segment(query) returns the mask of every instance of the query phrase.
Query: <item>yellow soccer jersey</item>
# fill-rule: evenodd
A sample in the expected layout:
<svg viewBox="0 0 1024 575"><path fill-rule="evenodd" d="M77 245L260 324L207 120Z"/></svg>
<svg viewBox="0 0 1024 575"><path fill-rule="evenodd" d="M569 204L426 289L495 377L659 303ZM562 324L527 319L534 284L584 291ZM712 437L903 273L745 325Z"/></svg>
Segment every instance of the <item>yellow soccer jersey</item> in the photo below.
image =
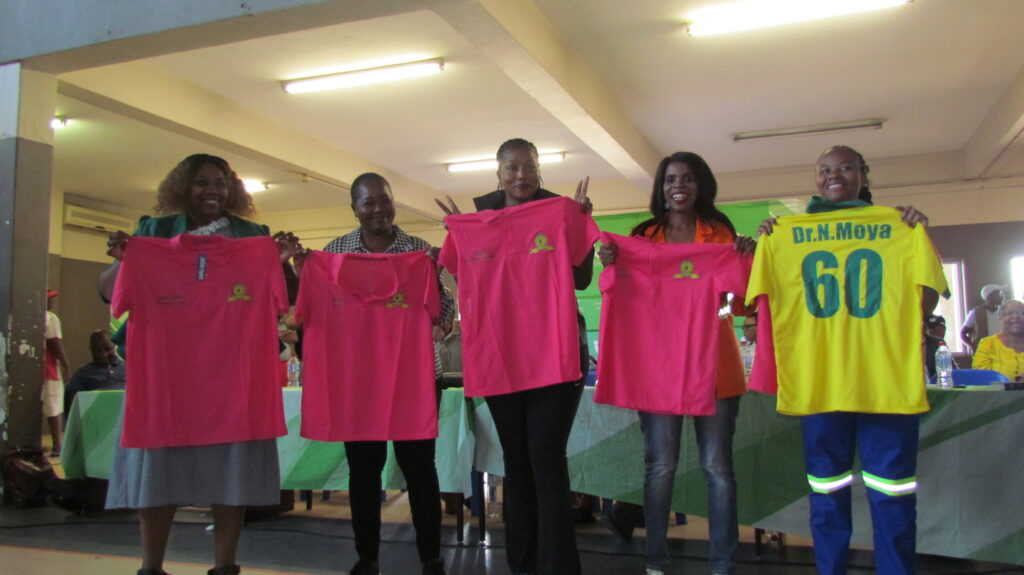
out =
<svg viewBox="0 0 1024 575"><path fill-rule="evenodd" d="M911 414L927 411L921 350L922 332L921 285L945 294L948 290L940 262L923 226L908 227L896 209L872 206L815 214L779 218L771 235L760 237L746 296L749 304L761 293L769 297L778 376L778 412L803 415L834 411Z"/></svg>

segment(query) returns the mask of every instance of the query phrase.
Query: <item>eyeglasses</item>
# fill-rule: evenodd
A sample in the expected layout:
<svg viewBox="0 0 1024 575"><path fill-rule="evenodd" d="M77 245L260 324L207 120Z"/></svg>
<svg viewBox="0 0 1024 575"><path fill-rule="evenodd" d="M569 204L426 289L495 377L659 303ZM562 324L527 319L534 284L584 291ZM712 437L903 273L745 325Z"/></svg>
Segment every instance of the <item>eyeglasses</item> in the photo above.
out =
<svg viewBox="0 0 1024 575"><path fill-rule="evenodd" d="M1018 317L1024 317L1024 310L1009 310L1001 313L1001 317L1009 317L1013 316Z"/></svg>
<svg viewBox="0 0 1024 575"><path fill-rule="evenodd" d="M742 325L743 329L751 328L756 327L757 327L757 324L756 323L750 324L746 324L746 323Z"/></svg>

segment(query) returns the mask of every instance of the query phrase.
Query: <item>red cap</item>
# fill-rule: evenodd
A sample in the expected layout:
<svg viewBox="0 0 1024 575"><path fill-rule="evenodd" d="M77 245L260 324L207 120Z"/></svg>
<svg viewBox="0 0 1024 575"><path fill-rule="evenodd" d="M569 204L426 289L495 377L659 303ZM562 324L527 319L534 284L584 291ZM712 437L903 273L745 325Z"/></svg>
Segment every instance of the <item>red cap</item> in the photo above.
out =
<svg viewBox="0 0 1024 575"><path fill-rule="evenodd" d="M47 293L47 297L48 299L56 296L59 295L59 291L53 290L48 290Z"/></svg>

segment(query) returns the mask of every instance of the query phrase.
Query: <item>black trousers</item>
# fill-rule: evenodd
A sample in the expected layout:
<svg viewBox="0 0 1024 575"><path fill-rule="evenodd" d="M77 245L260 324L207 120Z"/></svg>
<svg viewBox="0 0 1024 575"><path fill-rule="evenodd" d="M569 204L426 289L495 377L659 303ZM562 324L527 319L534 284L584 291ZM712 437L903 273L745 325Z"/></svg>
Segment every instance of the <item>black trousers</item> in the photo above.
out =
<svg viewBox="0 0 1024 575"><path fill-rule="evenodd" d="M513 573L534 573L538 575L578 575L581 571L573 524L566 453L567 443L583 388L581 382L568 382L515 393L486 397L502 446L505 468L505 511L507 559Z"/></svg>
<svg viewBox="0 0 1024 575"><path fill-rule="evenodd" d="M393 441L397 461L406 479L418 553L422 563L440 558L441 506L439 485L435 463L435 439ZM351 474L349 492L356 551L361 560L378 560L380 543L382 471L386 462L387 442L383 441L344 442Z"/></svg>

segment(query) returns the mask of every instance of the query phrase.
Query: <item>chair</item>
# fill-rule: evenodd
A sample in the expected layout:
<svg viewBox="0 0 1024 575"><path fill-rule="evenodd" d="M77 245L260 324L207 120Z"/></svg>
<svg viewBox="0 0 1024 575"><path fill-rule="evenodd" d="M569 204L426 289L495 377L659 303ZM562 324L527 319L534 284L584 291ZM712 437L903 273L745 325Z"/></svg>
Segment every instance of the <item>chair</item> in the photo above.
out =
<svg viewBox="0 0 1024 575"><path fill-rule="evenodd" d="M979 386L988 385L994 383L1004 383L1010 381L1005 375L997 371L984 369L957 369L952 371L953 380L954 386Z"/></svg>

